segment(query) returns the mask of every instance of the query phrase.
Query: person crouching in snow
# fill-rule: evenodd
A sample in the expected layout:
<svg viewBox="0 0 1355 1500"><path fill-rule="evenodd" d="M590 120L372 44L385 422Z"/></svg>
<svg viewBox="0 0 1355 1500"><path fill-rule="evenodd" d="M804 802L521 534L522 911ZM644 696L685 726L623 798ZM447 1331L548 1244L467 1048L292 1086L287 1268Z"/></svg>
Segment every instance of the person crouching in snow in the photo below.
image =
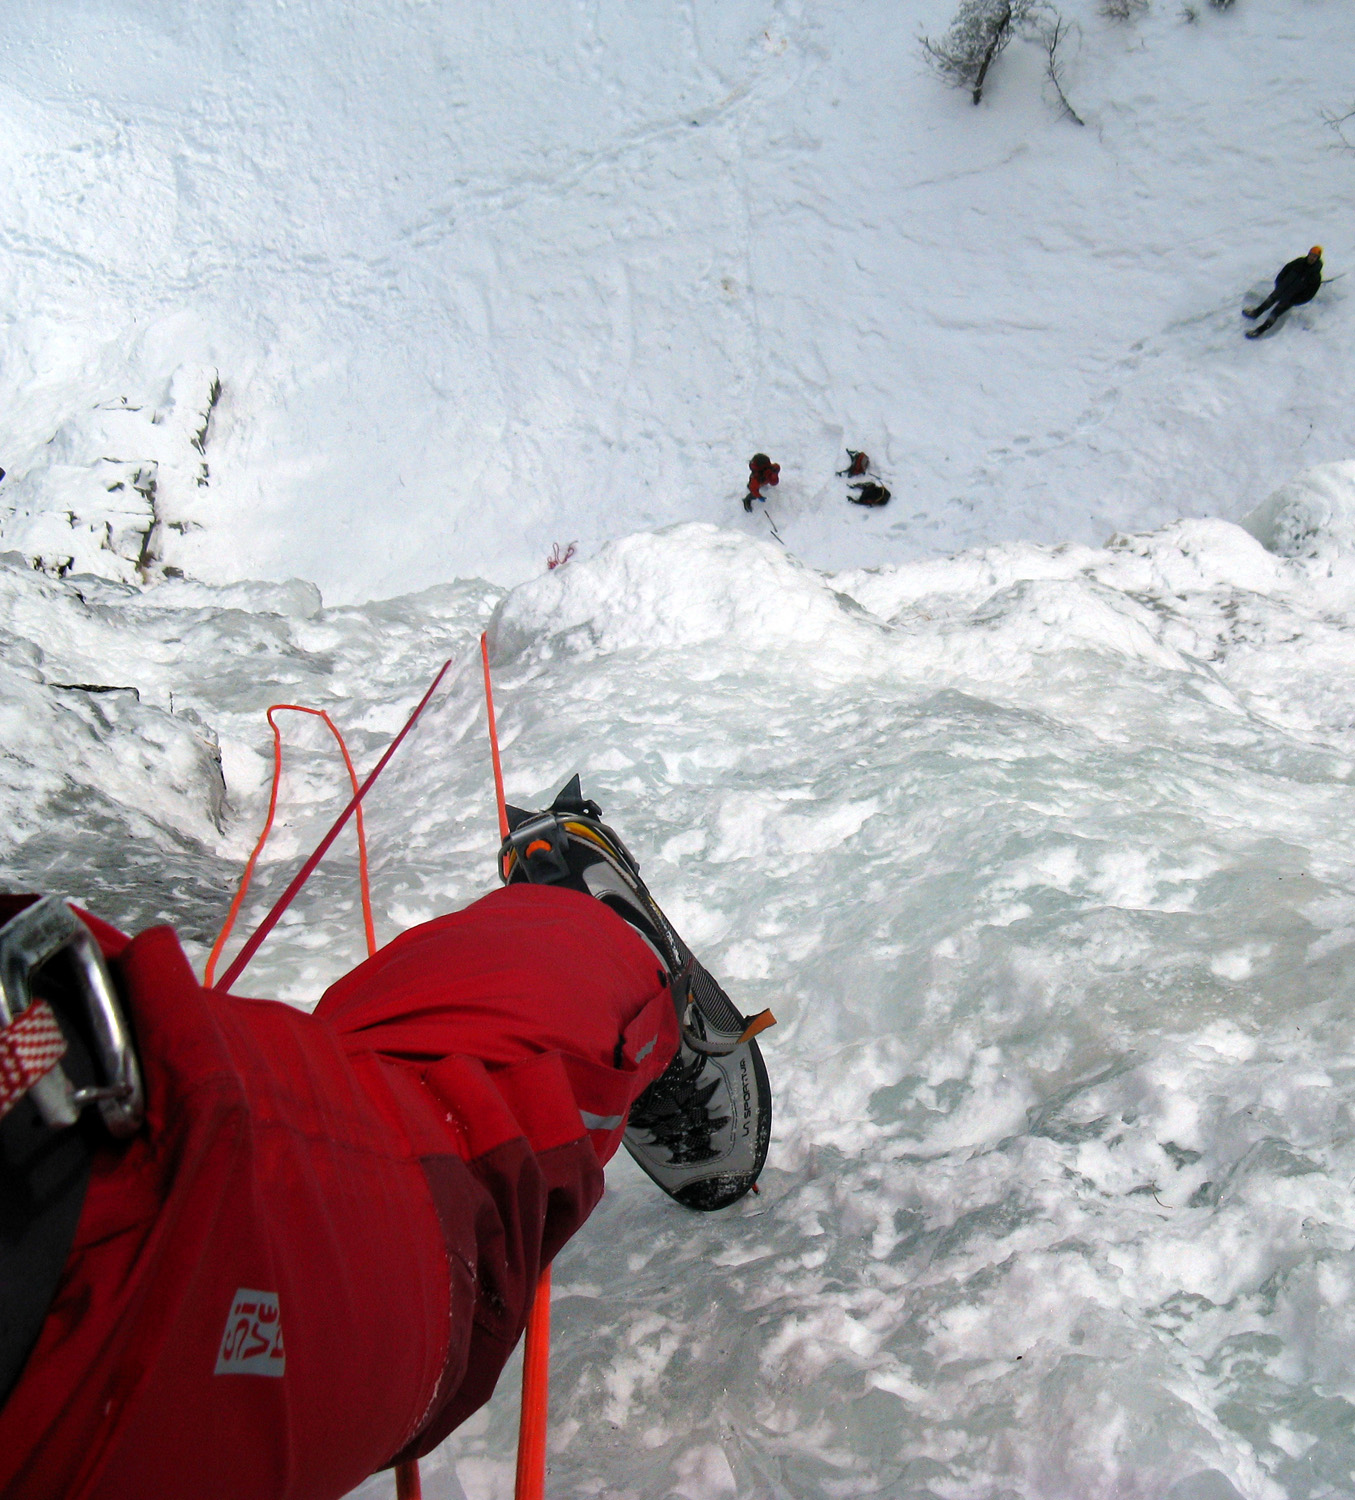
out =
<svg viewBox="0 0 1355 1500"><path fill-rule="evenodd" d="M765 502L765 496L761 493L764 486L775 487L779 482L780 465L771 462L770 458L765 453L756 453L749 462L750 477L748 483L748 491L743 501L745 511L752 512L752 503L755 499Z"/></svg>
<svg viewBox="0 0 1355 1500"><path fill-rule="evenodd" d="M847 485L847 499L852 503L867 507L879 507L888 503L892 492L871 472L871 459L865 451L846 449L850 463L844 470L836 471L836 477L856 478L859 482Z"/></svg>
<svg viewBox="0 0 1355 1500"><path fill-rule="evenodd" d="M338 1500L376 1469L426 1453L487 1400L523 1328L540 1271L584 1222L603 1192L603 1166L622 1142L667 1193L691 1209L722 1208L755 1185L771 1125L767 1077L748 1024L668 925L625 849L574 780L545 812L512 811L499 866L504 888L404 933L327 990L313 1013L202 988L168 926L129 937L52 897L0 897L0 1492L9 1500Z"/></svg>
<svg viewBox="0 0 1355 1500"><path fill-rule="evenodd" d="M1243 309L1244 316L1253 320L1269 309L1274 309L1264 323L1246 333L1247 338L1256 338L1268 331L1281 316L1294 306L1307 303L1315 297L1322 283L1322 246L1314 245L1306 255L1286 263L1275 277L1273 291L1253 309Z"/></svg>

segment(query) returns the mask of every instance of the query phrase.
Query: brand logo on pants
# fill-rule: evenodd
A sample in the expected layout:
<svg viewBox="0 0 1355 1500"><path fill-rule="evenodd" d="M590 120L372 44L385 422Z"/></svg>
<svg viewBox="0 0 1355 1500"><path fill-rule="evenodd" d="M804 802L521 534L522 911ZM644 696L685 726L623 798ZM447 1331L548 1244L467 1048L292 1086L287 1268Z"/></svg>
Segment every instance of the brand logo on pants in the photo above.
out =
<svg viewBox="0 0 1355 1500"><path fill-rule="evenodd" d="M285 1359L278 1298L275 1293L241 1288L236 1292L224 1332L214 1374L245 1374L280 1377L285 1373Z"/></svg>

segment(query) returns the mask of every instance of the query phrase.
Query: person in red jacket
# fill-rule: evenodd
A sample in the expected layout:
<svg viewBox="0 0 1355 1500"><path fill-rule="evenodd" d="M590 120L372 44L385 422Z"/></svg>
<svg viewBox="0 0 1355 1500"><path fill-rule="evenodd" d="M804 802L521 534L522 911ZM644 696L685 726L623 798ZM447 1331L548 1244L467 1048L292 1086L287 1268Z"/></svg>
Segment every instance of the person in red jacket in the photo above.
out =
<svg viewBox="0 0 1355 1500"><path fill-rule="evenodd" d="M765 453L756 453L749 462L750 477L748 483L748 492L744 498L744 510L751 512L753 499L765 501L762 491L764 486L775 487L779 482L780 465L773 463Z"/></svg>
<svg viewBox="0 0 1355 1500"><path fill-rule="evenodd" d="M703 987L719 988L679 944L622 845L573 781L547 813L520 814L499 859L505 888L403 934L328 989L314 1011L202 989L169 927L128 937L53 898L0 897L0 1479L6 1500L336 1500L377 1469L428 1451L487 1399L523 1328L539 1273L588 1216L603 1191L603 1167L622 1140L669 1193L694 1208L720 1207L749 1190L762 1166L771 1114L765 1074L742 1017L724 1017Z"/></svg>

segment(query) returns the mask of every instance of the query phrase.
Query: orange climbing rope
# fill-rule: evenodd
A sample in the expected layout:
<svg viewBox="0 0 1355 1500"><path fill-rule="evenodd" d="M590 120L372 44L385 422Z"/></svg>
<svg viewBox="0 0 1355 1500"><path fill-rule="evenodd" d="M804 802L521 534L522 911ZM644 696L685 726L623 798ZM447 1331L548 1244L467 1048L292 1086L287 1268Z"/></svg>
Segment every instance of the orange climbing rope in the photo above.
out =
<svg viewBox="0 0 1355 1500"><path fill-rule="evenodd" d="M493 699L486 633L482 633L480 641L489 738L490 742L500 839L506 839L509 833L505 797Z"/></svg>
<svg viewBox="0 0 1355 1500"><path fill-rule="evenodd" d="M274 757L272 785L268 810L262 831L250 856L224 923L205 966L204 988L212 988L218 960L233 928L250 885L255 867L268 838L275 819L282 766L282 734L274 715L281 711L295 711L322 719L337 740L355 797L360 786L343 736L326 711L300 705L272 704L265 713L273 733ZM372 917L365 831L362 809L359 804L356 809L356 832L359 855L361 897L368 956L376 952L374 925Z"/></svg>
<svg viewBox="0 0 1355 1500"><path fill-rule="evenodd" d="M548 1416L550 1333L551 1270L548 1264L541 1272L526 1327L518 1451L515 1484L515 1500L543 1500Z"/></svg>
<svg viewBox="0 0 1355 1500"><path fill-rule="evenodd" d="M526 1325L518 1449L515 1484L515 1500L543 1500L548 1412L551 1269L548 1264L541 1272ZM486 633L481 635L481 650L487 718L501 840L507 838L509 830L494 707Z"/></svg>

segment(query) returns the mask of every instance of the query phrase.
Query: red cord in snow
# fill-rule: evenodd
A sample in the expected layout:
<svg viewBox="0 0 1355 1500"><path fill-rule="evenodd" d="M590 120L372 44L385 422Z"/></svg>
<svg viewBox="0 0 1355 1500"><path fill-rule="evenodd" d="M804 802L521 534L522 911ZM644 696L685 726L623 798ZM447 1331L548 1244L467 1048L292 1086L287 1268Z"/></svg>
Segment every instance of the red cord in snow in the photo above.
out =
<svg viewBox="0 0 1355 1500"><path fill-rule="evenodd" d="M259 926L246 942L222 978L213 988L227 993L330 847L350 816L358 810L363 799L420 716L451 665L451 659L445 662L408 720L361 787L355 790L354 796Z"/></svg>

